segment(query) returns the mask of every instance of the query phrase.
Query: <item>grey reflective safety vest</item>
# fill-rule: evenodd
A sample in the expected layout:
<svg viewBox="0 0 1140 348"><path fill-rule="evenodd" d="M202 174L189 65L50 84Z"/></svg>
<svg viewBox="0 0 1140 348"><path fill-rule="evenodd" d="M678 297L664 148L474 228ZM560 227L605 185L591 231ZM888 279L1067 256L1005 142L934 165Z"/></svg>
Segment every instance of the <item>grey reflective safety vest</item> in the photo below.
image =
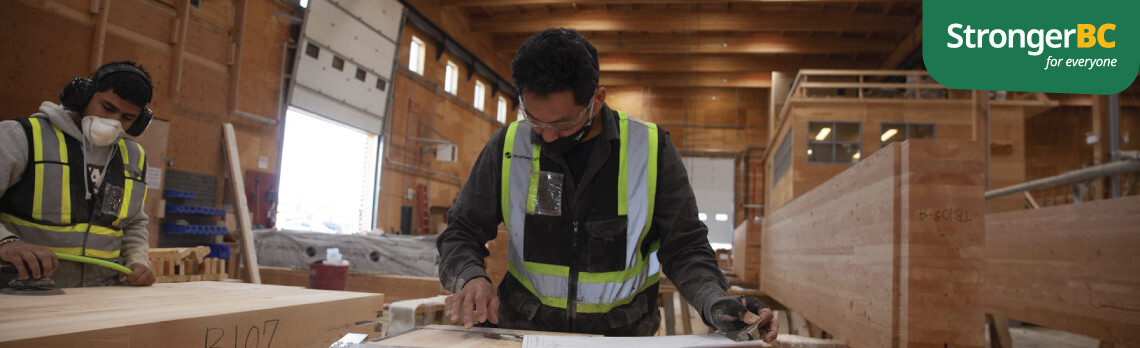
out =
<svg viewBox="0 0 1140 348"><path fill-rule="evenodd" d="M620 158L617 188L614 198L617 202L618 215L627 216L625 256L625 270L606 272L579 272L575 300L577 313L605 313L616 307L630 303L637 294L659 281L660 265L656 255L661 241L653 239L646 255L640 246L644 243L652 221L655 197L657 168L658 130L655 124L630 118L626 113L619 111L618 127L620 134ZM516 121L509 125L505 138L502 171L501 199L503 220L509 231L510 240L508 260L509 273L541 301L544 305L566 309L570 292L570 269L567 265L533 262L524 258L526 216L534 213L538 194L538 177L541 146L531 142L532 126L524 121Z"/></svg>
<svg viewBox="0 0 1140 348"><path fill-rule="evenodd" d="M123 230L141 210L146 196L147 186L143 179L145 164L145 153L141 145L131 140L120 139L112 152L99 192L91 201L86 200L85 183L85 161L80 142L66 134L47 119L38 117L28 117L15 120L23 126L29 147L29 160L20 181L8 189L0 200L0 220L27 243L42 246L53 252L106 259L120 258Z"/></svg>

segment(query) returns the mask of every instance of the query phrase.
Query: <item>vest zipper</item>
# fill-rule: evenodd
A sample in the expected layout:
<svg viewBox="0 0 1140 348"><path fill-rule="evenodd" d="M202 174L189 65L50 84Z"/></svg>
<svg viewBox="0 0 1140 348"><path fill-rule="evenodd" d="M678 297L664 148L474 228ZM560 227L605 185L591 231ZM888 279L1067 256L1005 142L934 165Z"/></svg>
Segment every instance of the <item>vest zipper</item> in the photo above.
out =
<svg viewBox="0 0 1140 348"><path fill-rule="evenodd" d="M568 332L574 332L576 315L578 273L576 268L579 251L579 246L578 242L579 236L579 224L577 220L572 222L573 229L573 237L571 247L571 253L572 257L569 268L569 276L567 302L567 307Z"/></svg>

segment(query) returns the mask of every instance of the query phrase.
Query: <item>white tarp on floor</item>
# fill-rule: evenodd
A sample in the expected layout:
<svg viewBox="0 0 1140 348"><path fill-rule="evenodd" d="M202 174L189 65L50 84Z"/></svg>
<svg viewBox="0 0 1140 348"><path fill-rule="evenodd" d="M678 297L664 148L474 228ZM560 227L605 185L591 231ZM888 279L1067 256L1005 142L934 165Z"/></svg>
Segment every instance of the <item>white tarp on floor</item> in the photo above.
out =
<svg viewBox="0 0 1140 348"><path fill-rule="evenodd" d="M257 231L254 236L259 265L270 267L307 268L309 264L324 259L328 248L339 248L344 259L349 261L352 269L367 272L389 272L396 275L432 277L438 277L438 267L439 257L435 242L436 235L419 236L384 235L378 236L328 234L324 233L280 231Z"/></svg>

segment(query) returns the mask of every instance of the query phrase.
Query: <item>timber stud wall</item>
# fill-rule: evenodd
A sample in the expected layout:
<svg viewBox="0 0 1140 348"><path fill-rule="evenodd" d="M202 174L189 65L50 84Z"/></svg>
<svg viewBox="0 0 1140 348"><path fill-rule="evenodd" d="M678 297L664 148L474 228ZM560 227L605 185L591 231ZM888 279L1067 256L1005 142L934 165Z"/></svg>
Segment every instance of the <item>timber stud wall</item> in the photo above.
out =
<svg viewBox="0 0 1140 348"><path fill-rule="evenodd" d="M984 144L970 141L914 139L900 144L892 144L770 214L763 222L761 285L763 291L853 347L985 347L983 298L985 237Z"/></svg>

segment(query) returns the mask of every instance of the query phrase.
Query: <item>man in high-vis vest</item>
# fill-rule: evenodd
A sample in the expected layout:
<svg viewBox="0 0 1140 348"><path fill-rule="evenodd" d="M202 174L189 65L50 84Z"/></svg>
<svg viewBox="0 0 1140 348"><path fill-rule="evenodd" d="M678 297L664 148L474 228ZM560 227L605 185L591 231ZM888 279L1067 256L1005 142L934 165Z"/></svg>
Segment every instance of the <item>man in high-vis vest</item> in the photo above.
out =
<svg viewBox="0 0 1140 348"><path fill-rule="evenodd" d="M682 296L700 310L704 322L737 340L749 336L770 341L776 339L777 325L770 310L754 297L726 296L727 283L707 239L707 227L699 220L695 197L680 157L666 130L605 105L606 89L599 86L599 68L595 46L573 29L549 29L530 37L511 61L513 81L519 92L519 120L494 133L482 151L449 214L449 225L436 242L440 253L440 281L455 294L446 300L445 313L453 323L461 320L466 327L487 321L504 328L600 334L608 336L651 336L658 330L660 318L656 302L661 271L676 285ZM483 258L490 254L484 243L498 236L498 224L504 223L509 238L508 271L495 293L484 268Z"/></svg>
<svg viewBox="0 0 1140 348"><path fill-rule="evenodd" d="M26 280L50 277L57 287L83 287L127 284L138 286L150 286L155 280L148 258L149 247L147 225L148 217L142 210L148 187L144 180L146 159L143 147L123 135L139 136L154 117L147 107L152 97L152 86L148 74L132 62L115 62L100 67L91 78L76 78L60 93L61 105L46 101L41 104L39 114L0 122L0 259L16 266L20 278ZM56 253L96 258L122 264L134 272L130 275L96 265L59 260ZM4 287L12 279L0 276Z"/></svg>

